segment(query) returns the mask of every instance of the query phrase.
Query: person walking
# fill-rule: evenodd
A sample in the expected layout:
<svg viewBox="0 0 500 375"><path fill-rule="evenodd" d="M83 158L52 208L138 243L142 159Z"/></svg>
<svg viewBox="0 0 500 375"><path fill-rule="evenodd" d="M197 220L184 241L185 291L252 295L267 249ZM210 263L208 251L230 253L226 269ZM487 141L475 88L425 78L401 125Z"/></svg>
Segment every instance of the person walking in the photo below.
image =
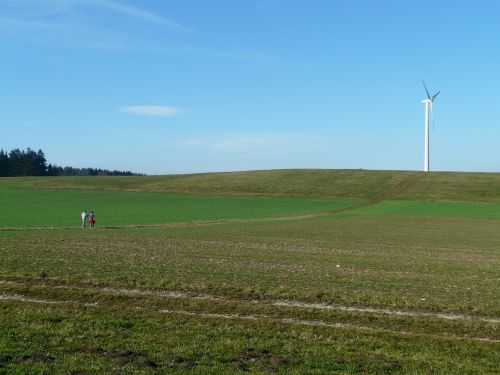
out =
<svg viewBox="0 0 500 375"><path fill-rule="evenodd" d="M93 228L95 227L95 218L93 210L91 210L89 215L89 219L90 227Z"/></svg>
<svg viewBox="0 0 500 375"><path fill-rule="evenodd" d="M84 210L81 215L82 224L82 228L85 228L86 226L87 217L87 213L86 210Z"/></svg>

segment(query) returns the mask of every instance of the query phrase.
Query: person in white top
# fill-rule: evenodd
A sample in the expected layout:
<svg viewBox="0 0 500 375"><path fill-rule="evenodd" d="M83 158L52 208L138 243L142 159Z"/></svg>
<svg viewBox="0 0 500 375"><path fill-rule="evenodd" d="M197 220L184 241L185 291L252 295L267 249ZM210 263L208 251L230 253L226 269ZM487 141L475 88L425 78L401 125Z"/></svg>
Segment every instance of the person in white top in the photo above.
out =
<svg viewBox="0 0 500 375"><path fill-rule="evenodd" d="M85 228L86 224L87 216L86 210L84 210L81 215L82 223L82 228Z"/></svg>

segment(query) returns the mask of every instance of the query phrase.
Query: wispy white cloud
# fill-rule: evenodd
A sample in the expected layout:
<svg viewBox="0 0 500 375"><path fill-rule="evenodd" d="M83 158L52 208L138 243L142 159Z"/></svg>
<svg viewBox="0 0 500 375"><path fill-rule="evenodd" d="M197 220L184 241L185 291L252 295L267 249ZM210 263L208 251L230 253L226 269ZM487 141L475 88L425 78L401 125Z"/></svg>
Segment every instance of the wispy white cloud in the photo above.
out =
<svg viewBox="0 0 500 375"><path fill-rule="evenodd" d="M53 31L65 29L66 27L64 24L60 23L46 21L27 19L15 18L0 16L0 30L5 32L28 31L42 30L45 31Z"/></svg>
<svg viewBox="0 0 500 375"><path fill-rule="evenodd" d="M188 147L204 145L205 143L203 140L194 138L190 138L180 142L178 145L184 147Z"/></svg>
<svg viewBox="0 0 500 375"><path fill-rule="evenodd" d="M138 19L148 22L154 23L159 25L179 31L190 33L194 30L171 20L149 11L136 7L109 0L77 0L77 2L91 4L100 7L108 9L117 13Z"/></svg>
<svg viewBox="0 0 500 375"><path fill-rule="evenodd" d="M205 41L201 44L195 29L170 19L163 14L136 6L136 2L120 0L0 0L0 32L4 34L22 34L22 38L36 43L53 44L63 47L79 47L103 50L127 51L190 56L212 59L254 62L271 60L271 56L238 44L225 49L207 47ZM120 22L102 22L109 18L139 21L133 28L127 27L123 28ZM151 27L158 33L158 37L149 37ZM189 39L178 38L179 34L187 35ZM148 37L144 37L146 28ZM32 31L41 31L33 34ZM61 30L65 32L56 33Z"/></svg>
<svg viewBox="0 0 500 375"><path fill-rule="evenodd" d="M244 136L229 137L220 139L211 144L211 149L221 152L228 153L232 153L253 151L257 151L272 147L283 142L283 138L275 135L248 135Z"/></svg>
<svg viewBox="0 0 500 375"><path fill-rule="evenodd" d="M172 117L180 115L183 112L180 108L168 106L148 105L136 105L134 106L128 106L120 108L119 109L120 112L142 115L160 117Z"/></svg>
<svg viewBox="0 0 500 375"><path fill-rule="evenodd" d="M305 147L313 142L315 143L322 139L321 137L303 134L285 134L269 134L247 135L228 137L223 138L218 140L211 145L211 148L216 151L226 153L240 153L266 151L281 149L285 149L291 147Z"/></svg>
<svg viewBox="0 0 500 375"><path fill-rule="evenodd" d="M91 7L109 11L119 15L124 16L142 21L146 23L158 25L173 30L186 33L194 33L193 29L183 25L161 15L145 9L129 5L122 2L111 0L39 0L35 1L19 0L0 0L0 5L4 5L8 7L10 11L15 13L17 19L20 21L26 18L25 23L19 22L15 25L11 22L10 25L14 26L18 29L23 25L30 29L38 22L42 23L47 22L46 16L51 16L63 20L67 16L66 21L71 25L71 19L77 11L80 17L86 13L82 9ZM4 30L7 27L3 25Z"/></svg>
<svg viewBox="0 0 500 375"><path fill-rule="evenodd" d="M200 138L190 138L174 144L166 144L161 146L162 148L177 147L185 148L190 147L205 148L221 154L243 154L264 152L262 153L273 152L293 148L302 148L313 147L323 142L325 137L305 134L289 133L273 133L271 134L249 134L229 136Z"/></svg>
<svg viewBox="0 0 500 375"><path fill-rule="evenodd" d="M159 146L159 148L177 148L177 149L181 148L202 147L207 147L207 141L199 138L190 138L180 141L176 141L165 143Z"/></svg>
<svg viewBox="0 0 500 375"><path fill-rule="evenodd" d="M121 0L0 0L0 33L21 38L32 43L55 46L64 48L71 47L112 51L130 51L140 53L151 53L188 56L200 58L249 62L270 61L273 56L238 44L223 49L209 47L205 40L199 40L197 32L193 28L177 22L156 11L136 6L136 2ZM123 22L114 22L121 21L136 20L135 25L131 28ZM157 35L151 37L152 29ZM113 22L105 22L111 18Z"/></svg>

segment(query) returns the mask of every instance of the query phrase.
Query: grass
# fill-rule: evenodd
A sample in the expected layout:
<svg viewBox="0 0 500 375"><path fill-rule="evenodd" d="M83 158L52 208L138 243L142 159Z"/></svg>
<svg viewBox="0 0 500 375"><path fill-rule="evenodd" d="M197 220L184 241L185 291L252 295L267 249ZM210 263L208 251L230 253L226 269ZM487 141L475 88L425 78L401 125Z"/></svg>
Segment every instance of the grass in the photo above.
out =
<svg viewBox="0 0 500 375"><path fill-rule="evenodd" d="M325 218L276 223L253 223L164 229L105 231L75 233L70 236L65 233L24 233L14 232L4 235L4 246L10 245L11 251L5 251L0 259L0 276L14 278L36 278L128 287L152 288L207 293L237 297L292 299L359 306L371 306L496 316L500 311L495 297L499 292L496 275L499 264L497 251L500 241L495 235L497 228L496 224L467 220L455 222L432 219L351 218L332 221ZM466 239L460 236L447 240L453 233L468 230ZM391 227L390 233L383 230Z"/></svg>
<svg viewBox="0 0 500 375"><path fill-rule="evenodd" d="M118 310L65 307L54 309L37 306L14 305L6 312L17 313L16 319L9 319L12 331L21 332L9 340L12 344L4 356L10 369L13 363L20 372L32 372L36 366L39 373L67 373L80 371L90 373L110 373L118 370L122 373L172 373L176 374L195 373L213 374L260 373L300 374L305 372L313 374L338 373L422 373L438 368L454 370L458 373L478 373L485 370L494 373L495 367L488 359L496 354L490 344L472 342L467 348L459 343L424 337L417 341L389 333L363 332L323 327L296 326L269 321L243 321L218 318L202 319L195 317L123 308ZM476 355L475 359L453 363L455 355L469 356L472 351ZM436 358L434 353L437 349L443 354L442 358ZM29 340L29 350L19 351ZM25 335L27 325L32 332ZM123 302L113 301L122 308Z"/></svg>
<svg viewBox="0 0 500 375"><path fill-rule="evenodd" d="M355 215L362 215L389 216L424 217L449 217L479 219L500 219L500 204L496 203L480 203L458 202L402 201L396 200L394 201L385 201L378 204L365 207L356 210Z"/></svg>
<svg viewBox="0 0 500 375"><path fill-rule="evenodd" d="M128 223L185 222L190 225L137 227L118 226L93 230L0 230L0 373L156 373L231 374L235 373L322 374L384 373L443 374L492 374L500 372L497 358L500 347L500 289L498 274L500 268L499 201L492 191L467 199L430 189L428 200L416 195L420 184L434 176L408 172L320 171L277 171L277 176L264 172L225 175L146 177L143 184L126 179L82 179L79 187L77 179L7 179L0 182L1 203L11 208L21 207L20 197L61 197L61 211L70 196L81 206L84 197L94 198L97 215L117 209L124 195L131 202L127 212L137 212ZM330 193L325 185L311 187L304 197L291 197L291 190L306 189L310 181L321 181L335 175L337 187L357 181L350 194ZM274 179L302 176L296 187L275 188L277 197L257 196L249 181L262 180L263 192L274 184ZM19 209L12 211L20 227L39 226ZM153 213L161 202L180 210L171 216ZM229 185L216 190L232 197L210 193L217 179ZM177 179L177 190L183 183L190 194L181 194L170 185ZM228 217L252 220L206 223ZM295 215L322 212L320 216L300 217ZM486 184L495 183L497 175L491 174ZM439 194L448 197L443 201L432 201ZM268 218L289 215L277 221ZM96 191L87 189L89 180Z"/></svg>
<svg viewBox="0 0 500 375"><path fill-rule="evenodd" d="M213 195L245 195L310 197L367 200L396 195L401 200L477 202L500 203L500 193L498 189L500 182L500 173L477 173L433 172L429 174L419 172L348 170L273 170L271 171L262 171L142 177L86 177L26 178L18 180L21 186L28 188L42 188L129 191Z"/></svg>
<svg viewBox="0 0 500 375"><path fill-rule="evenodd" d="M355 204L356 200L338 199L315 199L295 197L266 197L177 195L145 192L100 191L61 189L18 189L18 183L9 181L0 181L0 205L7 214L0 216L0 227L77 227L81 225L80 213L84 210L95 210L98 226L121 225L132 225L187 222L258 218L308 214L329 211Z"/></svg>

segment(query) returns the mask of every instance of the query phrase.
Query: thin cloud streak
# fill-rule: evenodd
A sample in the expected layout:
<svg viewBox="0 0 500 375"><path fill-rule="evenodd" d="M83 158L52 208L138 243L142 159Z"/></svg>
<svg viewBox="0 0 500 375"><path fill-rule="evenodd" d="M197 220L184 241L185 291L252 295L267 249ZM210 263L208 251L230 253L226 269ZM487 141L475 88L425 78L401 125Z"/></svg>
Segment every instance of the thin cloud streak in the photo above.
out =
<svg viewBox="0 0 500 375"><path fill-rule="evenodd" d="M172 148L170 147L185 148L202 147L221 154L235 154L267 152L290 148L306 148L317 145L324 142L325 138L321 136L291 133L283 133L279 134L251 134L222 137L190 138L174 144L165 144L160 146L160 148Z"/></svg>
<svg viewBox="0 0 500 375"><path fill-rule="evenodd" d="M41 0L38 2L30 2L22 0L0 0L0 4L5 4L12 7L20 8L23 14L29 14L31 12L40 16L40 11L45 10L41 13L63 16L66 15L71 16L71 9L79 8L89 6L108 10L117 14L137 19L149 23L155 24L173 30L186 33L194 33L193 29L147 10L133 6L127 5L116 1L106 0ZM30 27L29 22L45 22L37 19L26 21L26 26ZM16 26L19 27L20 23Z"/></svg>
<svg viewBox="0 0 500 375"><path fill-rule="evenodd" d="M182 110L176 107L167 106L149 105L137 105L133 106L128 106L119 108L119 112L141 115L151 116L158 117L172 117L177 116L181 114Z"/></svg>
<svg viewBox="0 0 500 375"><path fill-rule="evenodd" d="M0 30L7 32L28 31L39 30L52 31L65 29L66 27L64 24L49 22L34 20L16 18L6 17L0 16Z"/></svg>
<svg viewBox="0 0 500 375"><path fill-rule="evenodd" d="M220 60L228 60L248 62L271 61L274 57L268 54L239 46L232 46L224 50L208 48L197 43L195 30L147 10L112 0L0 0L0 9L3 4L7 5L6 10L0 17L0 32L7 34L20 34L24 33L23 37L35 42L46 41L65 48L69 46L102 50L139 52L189 56ZM153 39L143 39L131 31L118 30L112 26L102 24L95 20L99 18L92 17L92 13L97 11L115 14L120 17L134 18L145 23L144 27L159 26L164 29L193 35L189 42L179 43L159 43ZM30 35L31 31L40 31L40 34ZM66 32L59 34L53 32L62 30Z"/></svg>
<svg viewBox="0 0 500 375"><path fill-rule="evenodd" d="M278 148L284 148L294 146L304 147L312 142L316 142L322 139L322 137L300 134L265 134L263 135L248 135L222 138L211 145L212 149L219 152L228 153L257 152L267 150L272 150Z"/></svg>
<svg viewBox="0 0 500 375"><path fill-rule="evenodd" d="M149 11L115 2L103 0L96 1L94 0L81 0L93 5L105 8L134 18L143 20L149 22L155 23L165 27L188 33L192 33L195 31L188 27L182 25L166 18L160 16Z"/></svg>

